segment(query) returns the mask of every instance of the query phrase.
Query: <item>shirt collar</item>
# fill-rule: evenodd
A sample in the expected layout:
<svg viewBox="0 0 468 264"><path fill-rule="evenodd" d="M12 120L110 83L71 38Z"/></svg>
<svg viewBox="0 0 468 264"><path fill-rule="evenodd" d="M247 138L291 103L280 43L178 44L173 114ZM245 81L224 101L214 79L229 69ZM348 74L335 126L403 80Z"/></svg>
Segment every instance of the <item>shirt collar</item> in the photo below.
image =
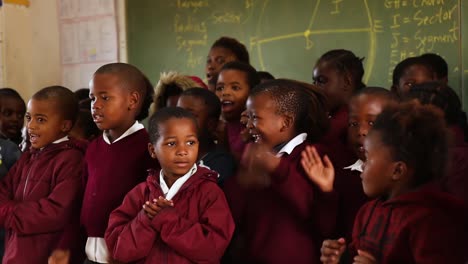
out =
<svg viewBox="0 0 468 264"><path fill-rule="evenodd" d="M126 131L118 138L112 142L110 141L106 131L104 131L103 136L104 141L109 145L115 143L124 138L144 128L144 126L137 121L135 121L135 123Z"/></svg>
<svg viewBox="0 0 468 264"><path fill-rule="evenodd" d="M170 188L168 187L166 181L165 183L164 177L163 170L160 171L160 186L165 197L165 198L169 200L173 198L178 192L183 185L192 175L196 173L197 169L197 165L195 163L190 170L183 176L177 179Z"/></svg>
<svg viewBox="0 0 468 264"><path fill-rule="evenodd" d="M292 139L280 149L276 155L277 157L281 157L282 156L286 153L286 154L290 155L294 149L305 141L307 137L307 133L301 133Z"/></svg>
<svg viewBox="0 0 468 264"><path fill-rule="evenodd" d="M67 141L69 140L68 136L66 136L64 137L52 142L53 144L57 144L62 142Z"/></svg>
<svg viewBox="0 0 468 264"><path fill-rule="evenodd" d="M345 167L343 168L349 170L354 171L358 171L362 173L363 172L363 168L362 168L364 164L364 162L362 160L358 159L355 163L347 167Z"/></svg>

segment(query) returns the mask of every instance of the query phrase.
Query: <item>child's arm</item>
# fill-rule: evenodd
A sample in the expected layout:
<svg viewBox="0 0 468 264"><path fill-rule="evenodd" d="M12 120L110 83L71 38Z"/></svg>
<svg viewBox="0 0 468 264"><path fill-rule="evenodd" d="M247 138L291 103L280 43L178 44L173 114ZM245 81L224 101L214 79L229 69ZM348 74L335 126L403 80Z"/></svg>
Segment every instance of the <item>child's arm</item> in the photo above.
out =
<svg viewBox="0 0 468 264"><path fill-rule="evenodd" d="M142 183L129 192L124 199L121 205L111 213L108 226L105 235L105 239L109 251L113 259L124 262L132 262L146 257L149 253L156 239L157 234L151 226L151 220L142 207L146 202L144 192L145 194L146 183Z"/></svg>
<svg viewBox="0 0 468 264"><path fill-rule="evenodd" d="M56 183L50 194L46 197L37 200L5 203L0 208L0 222L6 228L11 229L20 234L34 234L51 232L61 230L66 226L74 208L73 204L77 201L81 192L82 154L77 151L66 153L67 157L63 158L64 162L57 165L52 173L56 174ZM0 193L5 193L7 188L12 188L11 183L2 184ZM14 177L16 173L15 169L9 177ZM2 200L8 197L3 196Z"/></svg>
<svg viewBox="0 0 468 264"><path fill-rule="evenodd" d="M205 184L206 190L198 191L203 194L200 199L201 207L202 212L198 222L189 220L181 216L175 208L167 208L161 211L152 221L153 228L159 232L162 240L171 248L191 261L198 263L218 263L225 251L232 237L234 229L234 223L230 211L223 193L219 188L210 188L209 184ZM177 204L173 205L177 208Z"/></svg>

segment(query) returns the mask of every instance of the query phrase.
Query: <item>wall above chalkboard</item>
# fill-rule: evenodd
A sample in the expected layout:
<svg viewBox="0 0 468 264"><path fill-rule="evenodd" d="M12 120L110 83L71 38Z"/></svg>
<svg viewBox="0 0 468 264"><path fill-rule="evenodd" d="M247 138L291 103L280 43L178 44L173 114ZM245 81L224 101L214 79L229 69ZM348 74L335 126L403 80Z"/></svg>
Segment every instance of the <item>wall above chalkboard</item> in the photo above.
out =
<svg viewBox="0 0 468 264"><path fill-rule="evenodd" d="M461 0L296 0L292 1L270 0L140 0L127 2L128 57L130 62L141 68L153 82L158 81L160 71L176 70L183 73L197 75L204 78L204 67L207 54L212 43L218 38L225 35L237 38L246 45L250 53L252 65L259 70L266 70L278 77L291 78L311 82L312 67L319 56L330 49L341 48L352 50L357 56L365 57L365 83L375 86L389 87L394 66L404 58L428 52L437 53L444 57L449 63L449 78L450 84L464 100L465 109L468 103L467 92L462 89L465 77L468 73L468 67L464 61L463 38L462 33L467 31L463 26L461 13L468 13Z"/></svg>

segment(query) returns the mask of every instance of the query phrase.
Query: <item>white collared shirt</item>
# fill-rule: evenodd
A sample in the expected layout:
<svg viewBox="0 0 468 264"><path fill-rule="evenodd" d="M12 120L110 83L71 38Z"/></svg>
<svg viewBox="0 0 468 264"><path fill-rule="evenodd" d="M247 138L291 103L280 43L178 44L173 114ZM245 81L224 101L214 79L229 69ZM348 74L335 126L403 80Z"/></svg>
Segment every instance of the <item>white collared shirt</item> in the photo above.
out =
<svg viewBox="0 0 468 264"><path fill-rule="evenodd" d="M276 155L276 157L280 157L284 155L285 153L289 155L290 155L294 149L305 141L307 137L307 133L301 133L292 139L285 145L280 149Z"/></svg>
<svg viewBox="0 0 468 264"><path fill-rule="evenodd" d="M160 171L160 184L162 191L164 195L167 200L171 200L178 192L183 185L192 175L196 173L197 169L197 165L195 163L192 168L183 176L177 179L170 188L168 187L166 181L165 183L164 177L163 170Z"/></svg>
<svg viewBox="0 0 468 264"><path fill-rule="evenodd" d="M57 144L62 142L67 141L69 140L68 136L66 136L64 137L52 142L53 144Z"/></svg>
<svg viewBox="0 0 468 264"><path fill-rule="evenodd" d="M115 143L124 138L144 128L144 126L137 121L135 121L135 123L126 131L118 138L111 142L108 136L106 131L104 131L103 136L104 141L109 145Z"/></svg>
<svg viewBox="0 0 468 264"><path fill-rule="evenodd" d="M362 168L364 164L364 162L362 160L358 159L355 163L347 167L344 167L344 169L347 169L353 171L358 171L362 173L363 172L363 168Z"/></svg>
<svg viewBox="0 0 468 264"><path fill-rule="evenodd" d="M88 237L85 248L86 255L89 260L100 263L107 263L109 254L106 243L104 238L98 237ZM145 127L137 121L126 131L118 138L111 143L106 132L103 133L103 139L108 145L115 143L136 132L144 128Z"/></svg>

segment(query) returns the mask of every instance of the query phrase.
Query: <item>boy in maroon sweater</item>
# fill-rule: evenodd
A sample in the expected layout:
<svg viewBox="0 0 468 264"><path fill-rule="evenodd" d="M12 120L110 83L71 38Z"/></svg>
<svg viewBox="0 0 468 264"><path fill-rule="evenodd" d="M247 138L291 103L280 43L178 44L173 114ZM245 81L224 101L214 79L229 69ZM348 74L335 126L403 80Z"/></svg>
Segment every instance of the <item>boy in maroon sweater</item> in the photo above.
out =
<svg viewBox="0 0 468 264"><path fill-rule="evenodd" d="M300 163L301 153L307 145L317 141L328 124L324 104L324 96L313 86L290 80L278 79L258 85L252 92L247 101L247 110L249 117L247 127L255 142L247 147L238 176L227 183L225 189L238 228L240 253L232 252L232 256L243 255L236 263L285 263L318 263L321 239L333 233L335 228L337 198L331 186L323 186L320 181L309 181Z"/></svg>
<svg viewBox="0 0 468 264"><path fill-rule="evenodd" d="M422 106L415 102L387 107L377 118L373 127L365 140L364 146L367 159L361 176L365 194L375 199L362 207L356 217L350 251L355 263L465 263L468 256L466 249L468 245L466 238L467 232L465 211L462 202L449 194L440 191L436 184L436 180L444 175L447 166L448 154L448 131L440 111L431 106ZM341 238L337 240L327 240L323 242L321 260L326 263L338 263L342 254L346 248L346 241Z"/></svg>
<svg viewBox="0 0 468 264"><path fill-rule="evenodd" d="M86 186L81 214L81 221L88 237L85 249L89 263L108 263L109 256L104 236L110 213L120 204L127 193L138 184L144 181L147 169L155 167L147 151L149 140L148 134L142 125L136 121L145 118L148 114L148 107L152 100L153 88L148 85L143 74L134 66L122 63L111 63L103 66L96 71L90 85L91 109L94 121L100 130L104 131L103 135L94 140L88 147L85 158L87 167L84 177Z"/></svg>
<svg viewBox="0 0 468 264"><path fill-rule="evenodd" d="M150 120L150 137L152 143L148 144L149 151L153 159L158 159L162 169L158 171L152 171L146 181L133 189L125 198L121 206L112 212L105 237L113 258L124 263L218 263L230 240L234 229L234 223L228 206L222 190L217 186L217 173L200 166L196 166L199 144L197 122L191 113L183 108L162 108Z"/></svg>
<svg viewBox="0 0 468 264"><path fill-rule="evenodd" d="M75 122L78 111L78 103L71 91L59 85L45 88L34 94L27 107L26 118L26 125L31 144L31 149L25 152L0 183L0 225L6 229L6 242L5 253L2 263L47 263L49 257L54 249L72 250L72 263L79 262L78 256L73 234L79 227L77 220L82 192L81 177L83 164L84 148L77 142L68 138L67 135Z"/></svg>

